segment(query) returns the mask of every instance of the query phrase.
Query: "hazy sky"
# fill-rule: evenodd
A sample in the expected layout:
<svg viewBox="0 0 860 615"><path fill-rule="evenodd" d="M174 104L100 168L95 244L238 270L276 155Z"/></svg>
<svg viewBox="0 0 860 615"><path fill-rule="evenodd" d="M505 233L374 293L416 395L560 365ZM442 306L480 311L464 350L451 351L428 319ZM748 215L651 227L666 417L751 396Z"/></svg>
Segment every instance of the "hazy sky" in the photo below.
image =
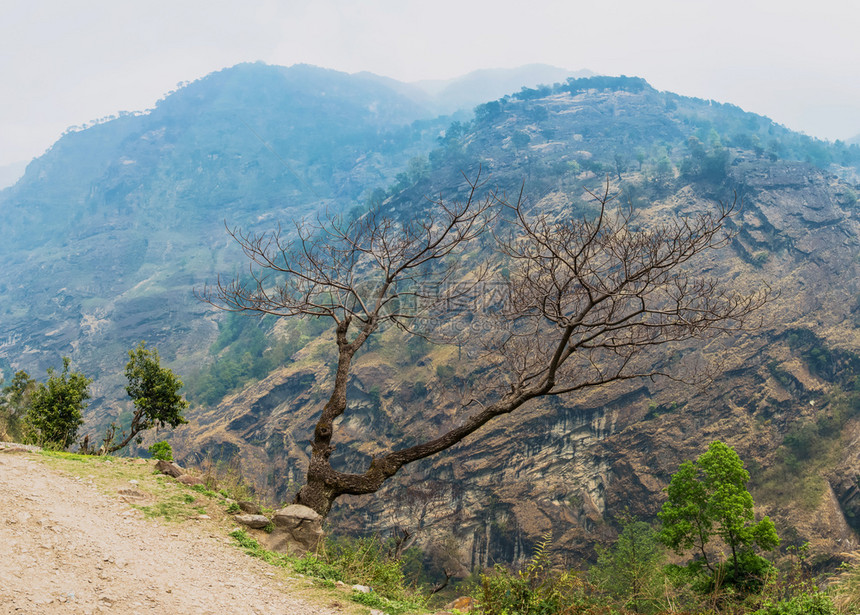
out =
<svg viewBox="0 0 860 615"><path fill-rule="evenodd" d="M811 135L834 140L860 134L860 4L855 0L778 0L532 0L528 1L411 0L242 0L2 0L0 18L0 165L39 156L67 127L124 110L145 110L176 84L240 62L262 60L271 64L308 63L349 72L366 70L405 81L458 76L479 68L511 67L538 62L575 70L585 68L604 74L641 76L659 89L736 104Z"/></svg>

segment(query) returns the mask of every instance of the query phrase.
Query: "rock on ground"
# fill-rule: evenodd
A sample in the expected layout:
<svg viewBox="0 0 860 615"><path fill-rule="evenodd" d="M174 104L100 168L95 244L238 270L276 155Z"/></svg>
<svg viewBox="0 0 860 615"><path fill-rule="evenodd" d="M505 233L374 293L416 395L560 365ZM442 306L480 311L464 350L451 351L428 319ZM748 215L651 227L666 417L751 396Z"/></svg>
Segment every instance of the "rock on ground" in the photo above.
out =
<svg viewBox="0 0 860 615"><path fill-rule="evenodd" d="M324 533L322 529L322 517L313 510L306 506L293 504L276 511L273 516L274 529L265 541L266 545L269 549L289 554L299 555L309 552L316 552L324 537Z"/></svg>

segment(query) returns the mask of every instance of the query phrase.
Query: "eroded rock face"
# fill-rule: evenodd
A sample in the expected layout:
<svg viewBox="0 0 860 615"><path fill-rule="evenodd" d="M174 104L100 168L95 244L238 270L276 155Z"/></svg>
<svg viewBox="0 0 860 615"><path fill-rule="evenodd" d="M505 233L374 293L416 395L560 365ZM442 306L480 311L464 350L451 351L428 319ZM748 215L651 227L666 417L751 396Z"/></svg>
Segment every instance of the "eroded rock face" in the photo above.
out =
<svg viewBox="0 0 860 615"><path fill-rule="evenodd" d="M309 552L315 552L319 547L324 537L324 533L322 529L322 517L310 508L305 506L293 504L276 511L272 518L275 528L266 540L269 549L293 555L299 555Z"/></svg>
<svg viewBox="0 0 860 615"><path fill-rule="evenodd" d="M843 462L828 474L828 480L835 498L848 526L852 528L854 532L860 533L860 448L860 424L855 423L846 435L850 437L846 439Z"/></svg>
<svg viewBox="0 0 860 615"><path fill-rule="evenodd" d="M537 541L552 529L554 546L582 558L594 557L593 545L615 539L615 522L625 510L639 518L653 520L665 497L663 490L682 461L696 458L717 438L736 448L754 476L779 462L777 452L787 433L804 421L815 421L826 395L839 384L837 371L860 355L860 216L849 186L806 163L774 162L749 154L733 160L727 172L743 205L729 225L737 234L725 249L703 255L689 269L745 293L768 286L780 293L762 313L762 325L754 333L658 349L647 358L659 370L674 374L700 358L721 366L721 374L704 390L668 380L632 382L556 399L536 400L512 416L502 417L451 450L403 469L374 496L339 498L328 520L342 532L384 531L396 525L423 532L427 544L450 542L465 569L529 558ZM467 388L468 359L439 349L411 349L402 337L390 336L356 359L348 391L348 410L338 422L333 465L340 471L363 472L372 458L398 444L419 442L461 423L467 415L458 393ZM324 360L302 360L284 366L200 418L226 427L195 438L196 450L230 443L261 485L275 475L275 498L288 498L307 471L314 422L331 386L331 373ZM810 542L819 553L831 553L857 541L851 530L860 507L856 478L860 461L846 451L843 471L829 475L831 488L810 511L792 504L793 492L769 502L756 496L757 513L771 515L780 531ZM644 220L716 210L719 199L731 201L732 193L681 181L656 182L641 174L627 173L623 179L638 189L637 214ZM580 199L579 186L558 180L535 207L552 218ZM604 146L577 128L572 140L547 144L572 160L588 160ZM577 117L579 122L594 114L585 100L556 97L543 100L552 117ZM657 130L665 111L656 108L634 109L635 98L621 93L606 112L650 113ZM455 377L442 378L439 368L456 366ZM814 353L834 359L813 366ZM510 102L508 120L515 124L516 103ZM797 330L818 342L806 346ZM313 359L310 347L296 358Z"/></svg>

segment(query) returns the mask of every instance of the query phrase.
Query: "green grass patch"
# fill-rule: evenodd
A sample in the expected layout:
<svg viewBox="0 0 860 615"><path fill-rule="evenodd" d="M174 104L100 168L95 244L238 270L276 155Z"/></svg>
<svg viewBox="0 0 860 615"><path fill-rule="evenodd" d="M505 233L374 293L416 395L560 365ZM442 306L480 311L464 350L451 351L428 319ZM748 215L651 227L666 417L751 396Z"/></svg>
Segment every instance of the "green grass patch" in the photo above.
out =
<svg viewBox="0 0 860 615"><path fill-rule="evenodd" d="M229 534L248 555L261 559L271 565L281 567L291 567L294 558L287 555L267 550L260 545L258 541L248 535L246 531L238 529Z"/></svg>
<svg viewBox="0 0 860 615"><path fill-rule="evenodd" d="M207 513L204 508L191 506L197 499L188 493L183 493L169 496L149 506L135 506L143 512L146 518L162 517L169 522L180 522L197 515Z"/></svg>
<svg viewBox="0 0 860 615"><path fill-rule="evenodd" d="M216 498L220 497L219 494L214 491L208 489L202 485L194 485L189 488L195 491L204 495L211 498Z"/></svg>
<svg viewBox="0 0 860 615"><path fill-rule="evenodd" d="M351 601L373 608L381 610L390 615L398 615L418 611L424 608L426 601L422 599L413 601L401 599L399 600L392 600L385 597L376 592L364 593L353 591L350 596Z"/></svg>
<svg viewBox="0 0 860 615"><path fill-rule="evenodd" d="M96 457L88 455L84 455L73 453L43 449L38 454L45 457L85 463L92 463L96 460L104 461L107 460L113 461L113 457Z"/></svg>

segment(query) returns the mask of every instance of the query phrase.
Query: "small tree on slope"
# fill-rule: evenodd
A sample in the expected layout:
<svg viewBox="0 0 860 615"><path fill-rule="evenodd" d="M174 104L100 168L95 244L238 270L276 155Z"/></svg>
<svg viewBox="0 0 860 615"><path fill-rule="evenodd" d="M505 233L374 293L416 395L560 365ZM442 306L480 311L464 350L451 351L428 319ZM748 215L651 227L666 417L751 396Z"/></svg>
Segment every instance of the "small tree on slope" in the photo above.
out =
<svg viewBox="0 0 860 615"><path fill-rule="evenodd" d="M734 449L716 440L695 462L685 461L673 476L666 490L668 498L658 516L662 522L661 541L679 554L692 549L697 557L687 568L692 573L706 572L706 588L714 590L724 581L740 589L751 589L761 584L770 564L755 553L755 549L773 550L780 542L773 523L767 516L754 523L753 499L746 486L750 476ZM714 539L720 539L730 552L728 561L722 561L711 546Z"/></svg>
<svg viewBox="0 0 860 615"><path fill-rule="evenodd" d="M0 389L0 438L4 435L14 441L20 441L23 435L25 418L31 403L32 395L36 388L36 381L30 377L26 371L18 370L9 384Z"/></svg>
<svg viewBox="0 0 860 615"><path fill-rule="evenodd" d="M58 377L52 367L48 369L48 380L44 383L39 383L33 392L26 419L27 427L33 431L29 438L41 445L55 445L65 449L75 441L78 429L83 422L82 414L87 405L86 400L90 399L89 385L92 381L81 373L70 371L70 359L63 356L63 371Z"/></svg>
<svg viewBox="0 0 860 615"><path fill-rule="evenodd" d="M113 444L113 433L117 427L112 425L105 440L105 452L110 453L122 449L143 431L155 427L169 426L174 428L187 422L181 413L189 404L178 392L183 386L182 381L168 368L160 367L160 358L156 349L149 350L143 341L135 349L129 351L129 360L125 371L128 382L126 390L133 402L135 408L128 431L123 431L122 439L119 443Z"/></svg>

